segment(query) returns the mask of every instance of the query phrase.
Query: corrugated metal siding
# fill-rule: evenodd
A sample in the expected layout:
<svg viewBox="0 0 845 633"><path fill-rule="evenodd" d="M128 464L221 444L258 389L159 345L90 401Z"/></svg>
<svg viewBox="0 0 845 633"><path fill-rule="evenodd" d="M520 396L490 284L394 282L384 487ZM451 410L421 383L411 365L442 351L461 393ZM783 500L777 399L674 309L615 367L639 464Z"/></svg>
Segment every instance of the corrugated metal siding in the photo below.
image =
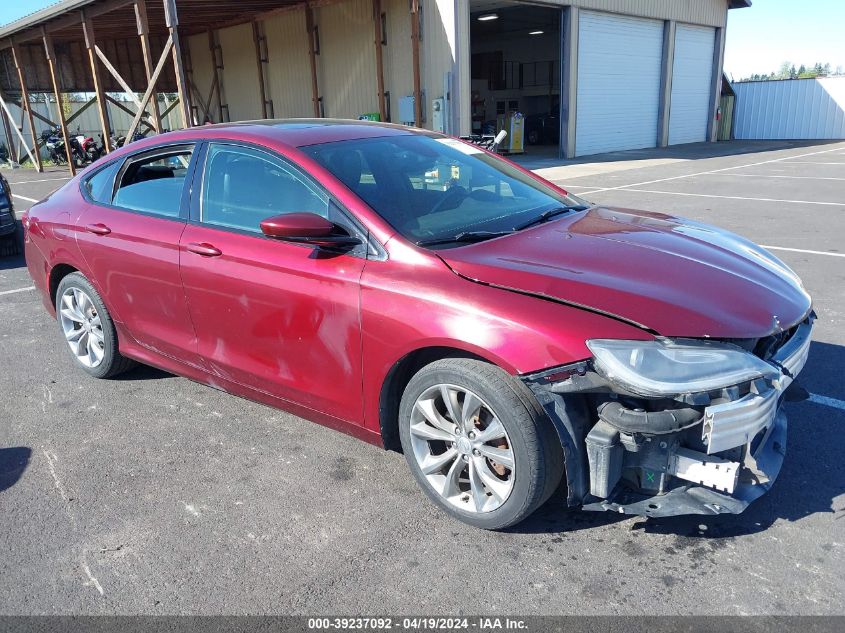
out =
<svg viewBox="0 0 845 633"><path fill-rule="evenodd" d="M562 6L573 6L589 9L616 13L634 16L677 21L687 23L711 26L725 26L727 20L728 0L544 0L542 4L556 4Z"/></svg>
<svg viewBox="0 0 845 633"><path fill-rule="evenodd" d="M657 146L657 134L663 35L663 22L608 14L583 11L580 15L577 93L576 155Z"/></svg>
<svg viewBox="0 0 845 633"><path fill-rule="evenodd" d="M218 30L219 42L222 50L223 68L221 75L225 95L224 105L228 104L229 121L256 119L261 117L261 101L256 58L251 23Z"/></svg>
<svg viewBox="0 0 845 633"><path fill-rule="evenodd" d="M192 101L196 107L195 114L199 120L199 123L203 123L203 109L197 102L200 97L204 105L208 99L209 91L213 81L213 69L207 34L199 34L188 38L192 68L192 76L196 91L192 91ZM217 117L216 108L216 99L212 97L210 110L212 117Z"/></svg>
<svg viewBox="0 0 845 633"><path fill-rule="evenodd" d="M273 113L275 117L308 117L313 116L309 54L304 10L280 13L264 21L264 26L268 49L267 82L268 97L273 101Z"/></svg>
<svg viewBox="0 0 845 633"><path fill-rule="evenodd" d="M733 84L736 95L736 102L734 135L738 139L845 139L845 77L738 83Z"/></svg>
<svg viewBox="0 0 845 633"><path fill-rule="evenodd" d="M422 72L423 108L425 121L423 127L431 129L431 104L432 100L443 96L444 75L452 70L455 61L447 30L453 27L451 23L452 16L448 16L447 24L444 28L444 16L441 15L439 6L435 0L426 0L423 4L423 39L421 43Z"/></svg>
<svg viewBox="0 0 845 633"><path fill-rule="evenodd" d="M398 122L399 106L399 99L403 96L413 95L413 65L412 50L410 45L411 37L411 17L408 8L408 0L382 0L382 9L386 13L387 31L387 45L383 50L384 64L385 90L390 93L390 112L392 116L392 122Z"/></svg>
<svg viewBox="0 0 845 633"><path fill-rule="evenodd" d="M315 13L320 35L320 54L317 62L321 94L324 101L324 109L326 117L356 118L363 113L378 112L378 105L374 40L374 26L372 16L372 3L368 0L349 0L341 3L319 8Z"/></svg>
<svg viewBox="0 0 845 633"><path fill-rule="evenodd" d="M676 29L671 91L669 130L669 144L705 142L707 134L707 128L712 100L711 93L713 78L713 61L715 41L715 28L679 24Z"/></svg>

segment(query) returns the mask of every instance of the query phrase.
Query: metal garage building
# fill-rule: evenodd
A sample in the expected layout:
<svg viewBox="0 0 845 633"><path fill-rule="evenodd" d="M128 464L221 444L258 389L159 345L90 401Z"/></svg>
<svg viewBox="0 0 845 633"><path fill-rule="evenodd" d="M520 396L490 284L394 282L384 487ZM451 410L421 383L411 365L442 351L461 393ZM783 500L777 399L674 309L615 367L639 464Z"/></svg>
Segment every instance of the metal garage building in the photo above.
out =
<svg viewBox="0 0 845 633"><path fill-rule="evenodd" d="M68 95L83 96L100 125L87 132L114 132L121 112L132 117L131 127L160 131L176 112L181 126L269 117L373 117L461 134L471 133L475 120L543 109L543 124L556 128L549 136L564 157L715 139L715 120L728 9L751 6L749 0L555 0L531 3L507 0L66 0L0 29L0 87L7 140L20 161L45 125L66 127L72 112Z"/></svg>

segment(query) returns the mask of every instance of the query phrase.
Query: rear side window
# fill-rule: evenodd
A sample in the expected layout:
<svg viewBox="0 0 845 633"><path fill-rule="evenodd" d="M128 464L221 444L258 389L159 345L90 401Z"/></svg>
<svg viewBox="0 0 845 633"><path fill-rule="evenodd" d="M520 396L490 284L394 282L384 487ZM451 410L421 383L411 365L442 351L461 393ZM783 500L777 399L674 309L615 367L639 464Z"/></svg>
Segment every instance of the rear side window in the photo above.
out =
<svg viewBox="0 0 845 633"><path fill-rule="evenodd" d="M269 154L249 148L225 144L211 144L207 155L202 196L201 217L203 223L211 224L250 231L260 231L260 221L272 216L297 212L312 212L328 218L328 198L316 190L282 161Z"/></svg>
<svg viewBox="0 0 845 633"><path fill-rule="evenodd" d="M103 204L111 204L115 176L120 166L120 162L116 161L98 171L92 176L85 181L84 186L90 198L94 201Z"/></svg>
<svg viewBox="0 0 845 633"><path fill-rule="evenodd" d="M192 150L184 148L165 153L160 153L129 162L123 172L114 195L113 204L120 207L170 217L176 217L180 214L182 194L191 158Z"/></svg>

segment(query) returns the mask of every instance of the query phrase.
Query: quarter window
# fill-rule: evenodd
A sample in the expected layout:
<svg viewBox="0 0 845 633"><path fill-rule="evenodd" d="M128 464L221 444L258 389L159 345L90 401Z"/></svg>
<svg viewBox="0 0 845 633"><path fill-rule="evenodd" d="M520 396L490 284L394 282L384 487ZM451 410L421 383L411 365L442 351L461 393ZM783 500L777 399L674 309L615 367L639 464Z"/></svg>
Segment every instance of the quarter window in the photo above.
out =
<svg viewBox="0 0 845 633"><path fill-rule="evenodd" d="M328 198L310 185L280 160L266 153L249 148L223 144L211 144L208 151L203 188L201 218L204 223L251 231L260 231L260 221L272 216L300 212L309 212L328 217Z"/></svg>
<svg viewBox="0 0 845 633"><path fill-rule="evenodd" d="M89 196L96 202L103 204L111 204L112 200L113 187L115 176L121 164L118 160L101 169L87 179L84 185Z"/></svg>
<svg viewBox="0 0 845 633"><path fill-rule="evenodd" d="M122 176L114 198L113 204L119 207L171 217L179 217L183 190L192 153L190 149L180 149L174 151L136 160L129 163Z"/></svg>

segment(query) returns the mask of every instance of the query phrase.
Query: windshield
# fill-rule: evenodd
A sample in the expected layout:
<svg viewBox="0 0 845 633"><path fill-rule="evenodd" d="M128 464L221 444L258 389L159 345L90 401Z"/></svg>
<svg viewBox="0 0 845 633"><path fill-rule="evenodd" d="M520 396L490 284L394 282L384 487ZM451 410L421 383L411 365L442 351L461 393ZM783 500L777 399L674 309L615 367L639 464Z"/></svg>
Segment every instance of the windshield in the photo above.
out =
<svg viewBox="0 0 845 633"><path fill-rule="evenodd" d="M482 239L497 236L531 224L546 211L548 217L563 207L587 206L583 200L564 194L528 176L506 162L452 138L409 135L335 142L301 148L327 169L403 235L413 242L448 247L458 245L470 233Z"/></svg>

